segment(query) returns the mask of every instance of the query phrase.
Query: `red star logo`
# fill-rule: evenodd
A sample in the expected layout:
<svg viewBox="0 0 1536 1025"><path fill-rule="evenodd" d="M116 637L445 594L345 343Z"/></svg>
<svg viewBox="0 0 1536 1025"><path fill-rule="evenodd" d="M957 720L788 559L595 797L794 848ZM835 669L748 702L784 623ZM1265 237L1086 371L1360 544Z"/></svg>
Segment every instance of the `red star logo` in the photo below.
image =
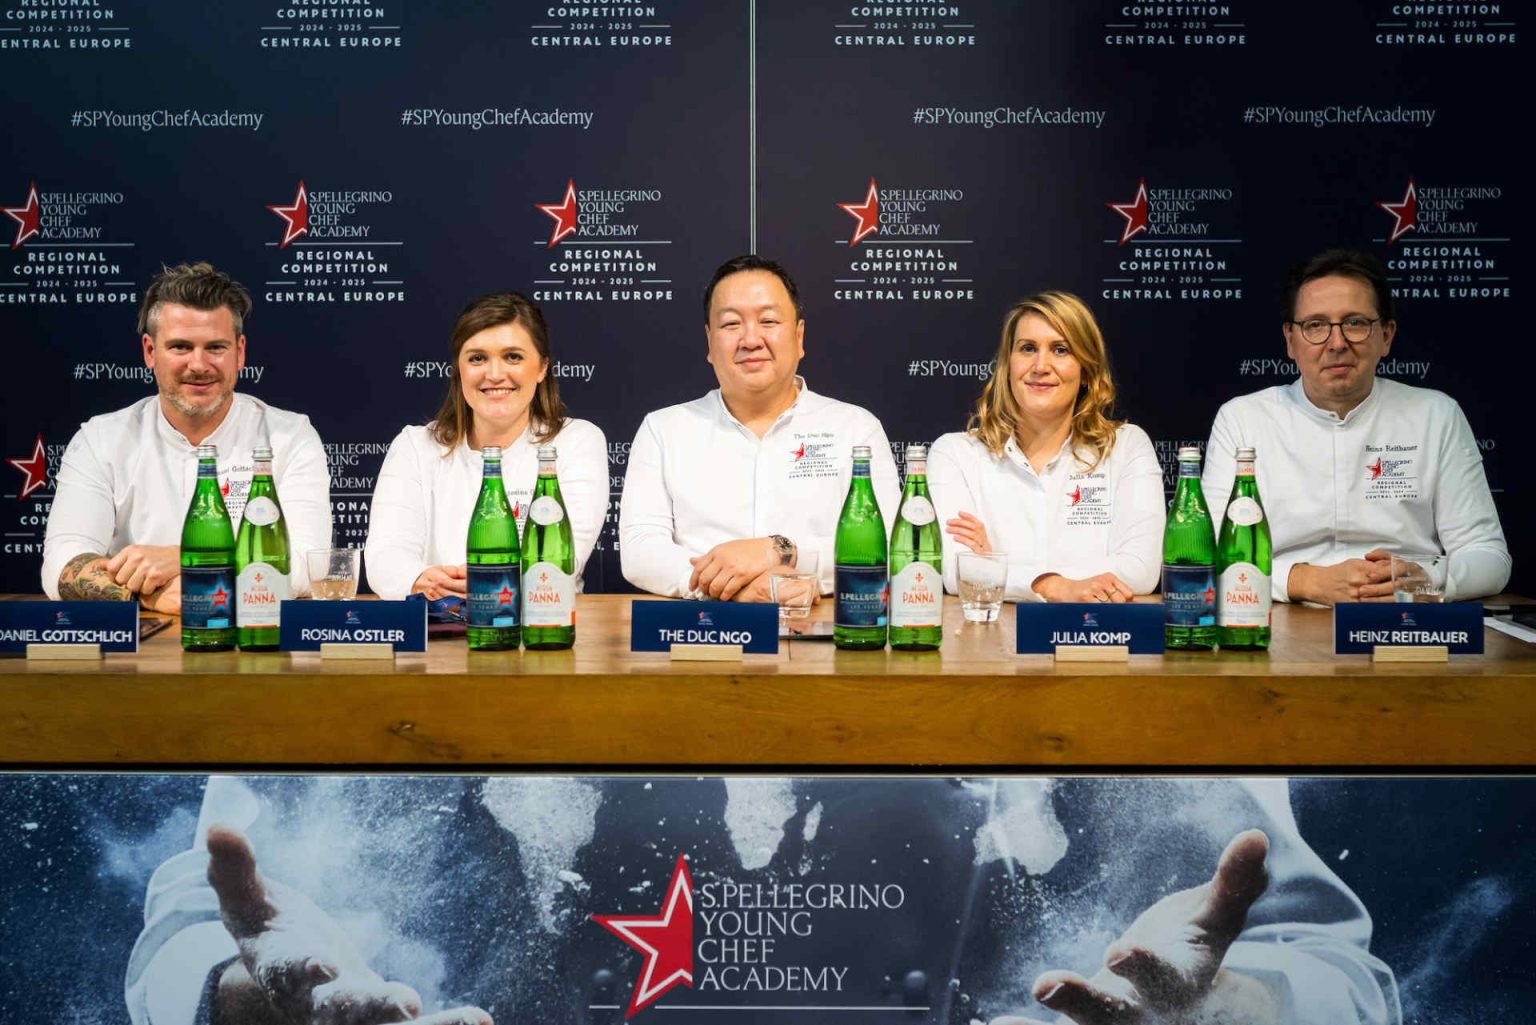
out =
<svg viewBox="0 0 1536 1025"><path fill-rule="evenodd" d="M227 498L229 494L230 484L230 480L226 479L220 486L221 497Z"/></svg>
<svg viewBox="0 0 1536 1025"><path fill-rule="evenodd" d="M297 238L308 233L308 203L306 187L301 179L293 204L289 206L268 205L267 209L285 221L284 235L279 247L284 249Z"/></svg>
<svg viewBox="0 0 1536 1025"><path fill-rule="evenodd" d="M212 595L213 603L213 607L216 609L222 606L227 608L229 595L220 585Z"/></svg>
<svg viewBox="0 0 1536 1025"><path fill-rule="evenodd" d="M513 594L505 583L503 589L497 593L498 605L510 605L512 600Z"/></svg>
<svg viewBox="0 0 1536 1025"><path fill-rule="evenodd" d="M806 453L805 445L802 442L793 454L793 460L798 461L805 457Z"/></svg>
<svg viewBox="0 0 1536 1025"><path fill-rule="evenodd" d="M1107 205L1126 220L1119 242L1123 246L1138 234L1148 230L1147 216L1148 210L1148 198L1144 179L1140 179L1134 201L1127 203L1107 203Z"/></svg>
<svg viewBox="0 0 1536 1025"><path fill-rule="evenodd" d="M1082 496L1080 485L1075 488L1073 492L1068 495L1069 503L1074 506L1080 503Z"/></svg>
<svg viewBox="0 0 1536 1025"><path fill-rule="evenodd" d="M1415 184L1410 176L1402 201L1394 203L1380 200L1376 205L1394 218L1394 225L1387 240L1388 245L1393 244L1409 231L1416 229L1416 211L1417 205Z"/></svg>
<svg viewBox="0 0 1536 1025"><path fill-rule="evenodd" d="M667 891L662 913L656 916L593 915L593 920L645 955L646 960L626 1012L626 1020L680 983L692 987L693 942L692 883L684 857L679 854Z"/></svg>
<svg viewBox="0 0 1536 1025"><path fill-rule="evenodd" d="M3 212L19 224L15 239L10 248L17 249L30 238L40 233L40 211L39 200L35 181L29 187L25 204L20 207L5 207Z"/></svg>
<svg viewBox="0 0 1536 1025"><path fill-rule="evenodd" d="M1374 464L1367 464L1367 468L1369 475L1369 480L1376 480L1381 476L1383 468L1381 459L1379 456Z"/></svg>
<svg viewBox="0 0 1536 1025"><path fill-rule="evenodd" d="M836 208L860 223L854 229L854 237L848 239L849 246L856 246L865 235L873 235L880 230L880 192L873 178L869 178L869 190L866 194L864 203L839 203Z"/></svg>
<svg viewBox="0 0 1536 1025"><path fill-rule="evenodd" d="M1204 602L1207 604L1213 604L1215 595L1214 588L1209 585L1204 595Z"/></svg>
<svg viewBox="0 0 1536 1025"><path fill-rule="evenodd" d="M520 502L514 502L512 509L512 514L515 519L519 519L521 515L520 512Z"/></svg>
<svg viewBox="0 0 1536 1025"><path fill-rule="evenodd" d="M552 247L565 237L575 233L577 229L577 205L576 192L572 178L568 183L562 202L558 204L536 204L538 209L553 219L555 223L548 245Z"/></svg>
<svg viewBox="0 0 1536 1025"><path fill-rule="evenodd" d="M841 203L837 206L859 222L848 245L855 246L866 236L877 232L879 214L878 193L875 179L871 178L867 194L862 204Z"/></svg>
<svg viewBox="0 0 1536 1025"><path fill-rule="evenodd" d="M7 462L25 475L26 479L19 492L18 500L25 500L30 494L44 486L47 482L45 447L40 432L36 438L33 454L27 459L8 458Z"/></svg>

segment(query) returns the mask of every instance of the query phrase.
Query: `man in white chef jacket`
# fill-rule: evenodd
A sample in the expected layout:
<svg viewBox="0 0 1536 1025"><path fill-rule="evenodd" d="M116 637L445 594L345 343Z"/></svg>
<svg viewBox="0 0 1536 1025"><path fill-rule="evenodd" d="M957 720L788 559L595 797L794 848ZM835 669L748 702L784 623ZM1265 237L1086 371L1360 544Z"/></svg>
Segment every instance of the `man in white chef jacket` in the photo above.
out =
<svg viewBox="0 0 1536 1025"><path fill-rule="evenodd" d="M1273 543L1272 589L1275 600L1332 605L1341 601L1392 601L1391 552L1444 553L1448 558L1446 599L1470 599L1500 592L1510 577L1511 561L1474 435L1458 403L1443 393L1376 376L1378 362L1390 352L1397 330L1392 293L1381 262L1366 252L1330 249L1293 268L1285 285L1283 334L1298 380L1228 401L1217 414L1206 450L1203 488L1219 530L1234 477L1236 448L1249 445L1256 450L1256 476Z"/></svg>
<svg viewBox="0 0 1536 1025"><path fill-rule="evenodd" d="M330 545L332 525L327 464L321 440L305 415L280 410L234 390L245 361L244 321L252 306L247 289L205 262L162 269L144 292L138 326L145 364L153 373L158 392L123 409L93 417L82 425L62 456L45 541L41 583L49 598L71 600L125 600L137 597L146 608L171 614L181 611L179 538L196 479L198 445L212 444L218 448L218 476L232 523L237 530L252 476L252 448L272 447L274 480L289 532L293 594L308 593L305 552Z"/></svg>
<svg viewBox="0 0 1536 1025"><path fill-rule="evenodd" d="M852 473L851 448L864 444L872 449L871 478L888 529L900 495L897 474L888 439L878 420L865 409L812 392L797 371L805 352L803 306L792 278L780 265L753 254L732 259L718 268L703 296L708 357L720 386L700 398L648 414L631 446L620 510L620 550L623 573L629 582L653 594L747 601L770 601L769 576L778 566L801 565L801 553L816 553L823 594L831 591L835 529Z"/></svg>

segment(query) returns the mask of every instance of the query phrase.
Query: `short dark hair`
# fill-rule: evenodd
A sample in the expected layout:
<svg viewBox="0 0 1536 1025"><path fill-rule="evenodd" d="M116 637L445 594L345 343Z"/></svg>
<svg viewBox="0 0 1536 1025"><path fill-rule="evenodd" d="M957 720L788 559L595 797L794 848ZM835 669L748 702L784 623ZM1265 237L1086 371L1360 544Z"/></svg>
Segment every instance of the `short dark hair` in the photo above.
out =
<svg viewBox="0 0 1536 1025"><path fill-rule="evenodd" d="M792 300L797 320L804 320L804 308L798 288L789 273L779 263L754 254L744 254L727 261L717 268L703 294L703 311L706 324L709 320L713 292L722 280L731 275L747 271L764 271L774 274L783 284Z"/></svg>
<svg viewBox="0 0 1536 1025"><path fill-rule="evenodd" d="M457 317L450 338L450 360L447 391L431 430L434 439L450 452L466 437L473 421L473 413L463 396L458 361L461 350L470 338L482 331L505 324L518 324L527 331L540 358L547 364L552 364L547 325L539 307L521 292L509 291L483 295L470 302ZM564 426L567 417L552 366L536 387L529 410L533 436L539 443L546 443L554 438Z"/></svg>
<svg viewBox="0 0 1536 1025"><path fill-rule="evenodd" d="M1325 251L1294 265L1287 274L1282 291L1283 319L1288 322L1294 319L1296 298L1301 287L1310 281L1329 276L1353 277L1369 285L1375 293L1378 316L1385 322L1395 321L1395 302L1383 265L1377 257L1367 251L1336 248Z"/></svg>
<svg viewBox="0 0 1536 1025"><path fill-rule="evenodd" d="M214 310L222 306L230 311L236 336L243 334L243 323L252 306L251 294L241 285L205 261L172 267L164 266L145 290L138 318L138 333L154 335L163 304L171 303L205 311Z"/></svg>

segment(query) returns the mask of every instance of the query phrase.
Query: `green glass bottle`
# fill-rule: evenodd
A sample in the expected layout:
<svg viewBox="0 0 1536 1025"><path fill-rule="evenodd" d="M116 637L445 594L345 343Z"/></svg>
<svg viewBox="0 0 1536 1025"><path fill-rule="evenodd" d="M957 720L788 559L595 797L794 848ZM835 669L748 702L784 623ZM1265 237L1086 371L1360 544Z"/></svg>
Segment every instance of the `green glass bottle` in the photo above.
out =
<svg viewBox="0 0 1536 1025"><path fill-rule="evenodd" d="M482 450L484 469L482 487L470 520L467 539L467 643L471 650L510 650L518 648L521 641L519 579L520 549L516 521L506 496L501 470L501 449L489 445Z"/></svg>
<svg viewBox="0 0 1536 1025"><path fill-rule="evenodd" d="M1271 635L1271 590L1272 552L1270 530L1260 500L1254 472L1255 453L1253 448L1244 447L1237 450L1235 480L1218 543L1217 560L1217 608L1218 642L1223 649L1268 649Z"/></svg>
<svg viewBox="0 0 1536 1025"><path fill-rule="evenodd" d="M211 444L197 447L198 464L196 484L184 522L180 546L182 609L182 646L185 651L227 651L234 647L236 639L234 608L235 598L235 538L217 477L217 448Z"/></svg>
<svg viewBox="0 0 1536 1025"><path fill-rule="evenodd" d="M1178 449L1179 477L1166 524L1163 542L1162 593L1165 612L1165 647L1172 649L1213 649L1216 643L1214 571L1216 548L1213 523L1204 497L1199 473L1200 449L1191 446Z"/></svg>
<svg viewBox="0 0 1536 1025"><path fill-rule="evenodd" d="M538 474L522 539L523 593L524 597L523 640L525 647L532 650L570 649L575 641L575 552L571 525L563 500L556 469L557 451L554 446L539 446L538 451Z"/></svg>
<svg viewBox="0 0 1536 1025"><path fill-rule="evenodd" d="M853 451L853 472L848 493L837 525L834 544L835 580L834 644L840 649L879 650L885 647L887 635L888 580L887 571L887 540L883 521L870 479L870 446L854 446Z"/></svg>
<svg viewBox="0 0 1536 1025"><path fill-rule="evenodd" d="M235 544L237 641L241 651L276 651L279 647L279 623L280 603L290 598L289 574L291 570L289 538L273 479L271 447L256 447L253 451L253 477Z"/></svg>
<svg viewBox="0 0 1536 1025"><path fill-rule="evenodd" d="M930 651L940 649L943 633L942 535L926 480L927 445L912 444L906 448L906 483L890 540L889 572L890 576L890 646L897 650Z"/></svg>

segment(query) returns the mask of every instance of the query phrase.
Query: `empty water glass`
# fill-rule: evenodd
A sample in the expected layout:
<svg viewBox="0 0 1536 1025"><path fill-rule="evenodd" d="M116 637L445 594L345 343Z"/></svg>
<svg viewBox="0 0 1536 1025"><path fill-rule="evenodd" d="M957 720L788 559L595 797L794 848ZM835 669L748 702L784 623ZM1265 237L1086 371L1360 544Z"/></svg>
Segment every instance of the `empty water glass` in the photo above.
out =
<svg viewBox="0 0 1536 1025"><path fill-rule="evenodd" d="M958 591L965 620L969 622L992 622L998 619L1007 584L1008 556L1003 553L985 553L961 552L957 559Z"/></svg>

